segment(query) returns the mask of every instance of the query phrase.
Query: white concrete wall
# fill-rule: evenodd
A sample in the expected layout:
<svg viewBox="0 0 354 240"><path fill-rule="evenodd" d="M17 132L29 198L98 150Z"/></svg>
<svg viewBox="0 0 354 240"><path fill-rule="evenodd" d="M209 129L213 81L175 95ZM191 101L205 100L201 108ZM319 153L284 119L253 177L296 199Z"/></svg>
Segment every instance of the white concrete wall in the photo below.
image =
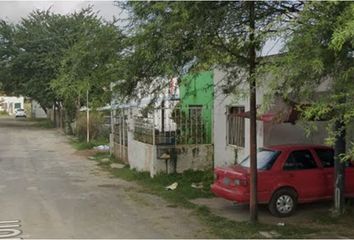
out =
<svg viewBox="0 0 354 240"><path fill-rule="evenodd" d="M156 147L152 145L143 143L138 141L132 140L129 145L128 150L128 155L130 168L139 171L143 171L150 172L150 175L153 176L156 174L156 170L154 166L154 162L156 158Z"/></svg>
<svg viewBox="0 0 354 240"><path fill-rule="evenodd" d="M317 130L312 132L308 137L304 128L304 127L299 124L283 123L279 124L265 123L264 126L264 144L267 146L283 144L300 144L298 143L307 144L324 144L325 138L329 137L328 136L326 129L327 122L316 122Z"/></svg>
<svg viewBox="0 0 354 240"><path fill-rule="evenodd" d="M215 93L214 106L214 126L213 130L214 134L214 156L215 166L225 166L233 164L240 161L249 154L249 145L250 141L249 126L249 119L245 118L245 147L241 148L233 146L227 144L227 106L245 106L245 111L249 111L249 105L248 96L243 97L225 96L218 87L223 80L224 74L216 69L214 72ZM327 137L326 122L315 122L318 129L307 136L304 127L298 123L294 125L290 123L265 123L261 121L257 121L257 147L268 146L282 144L323 144L326 137ZM263 95L265 91L266 84L264 88L257 89L257 105L261 105L263 102ZM278 101L273 106L274 109L281 109L284 105L284 103ZM327 82L317 89L318 92L328 89L328 83ZM240 88L247 90L247 84L246 84Z"/></svg>
<svg viewBox="0 0 354 240"><path fill-rule="evenodd" d="M156 146L144 143L134 140L134 117L139 113L139 109L134 107L129 109L128 112L127 125L128 123L128 161L131 169L134 169L138 171L142 171L149 172L151 177L155 176L158 172L162 172L158 165L156 157Z"/></svg>
<svg viewBox="0 0 354 240"><path fill-rule="evenodd" d="M128 145L127 149L128 157L127 161L133 170L149 172L151 177L153 177L157 174L166 172L166 161L157 157L157 146L155 145L148 144L134 140L134 116L139 113L137 108L130 108L127 121L128 127ZM202 145L176 145L177 163L177 172L182 172L189 169L196 170L210 169L213 164L213 145L209 144ZM118 143L113 145L113 136L111 136L111 146L114 146L112 153L119 156L120 147ZM172 161L168 161L168 171L170 174L173 170L173 165Z"/></svg>
<svg viewBox="0 0 354 240"><path fill-rule="evenodd" d="M20 103L20 108L24 109L24 97L20 96L21 97L11 96L1 96L0 99L1 104L4 111L8 112L10 115L14 115L15 113L15 105L16 103Z"/></svg>
<svg viewBox="0 0 354 240"><path fill-rule="evenodd" d="M178 173L181 173L187 170L207 170L213 167L213 144L196 144L198 145L190 144L182 144L180 145L171 146L169 147L164 145L160 146L157 146L157 156L156 169L159 173L160 171L166 173L166 171L171 174L174 170ZM167 170L166 167L166 160L158 158L164 154L170 155L171 159L167 160ZM176 159L176 163L174 162L174 158L173 154L175 154ZM176 165L176 169L173 168L175 163Z"/></svg>
<svg viewBox="0 0 354 240"><path fill-rule="evenodd" d="M43 109L37 101L33 100L32 101L32 110L31 108L32 114L32 118L47 118L47 115Z"/></svg>
<svg viewBox="0 0 354 240"><path fill-rule="evenodd" d="M209 144L200 144L196 145L176 145L177 161L177 172L180 173L187 170L204 170L211 169L213 165L213 145Z"/></svg>
<svg viewBox="0 0 354 240"><path fill-rule="evenodd" d="M245 106L245 111L249 111L249 106L248 95L243 96L238 95L226 96L222 91L220 87L224 79L225 74L218 70L214 70L214 108L213 119L214 153L214 166L227 166L240 161L248 155L249 151L249 143L250 139L249 128L249 119L245 118L245 148L238 147L228 144L227 133L227 114L228 106ZM257 146L263 146L263 122L257 120ZM257 91L257 103L262 102L262 91ZM245 84L240 86L243 92L246 92L249 85Z"/></svg>

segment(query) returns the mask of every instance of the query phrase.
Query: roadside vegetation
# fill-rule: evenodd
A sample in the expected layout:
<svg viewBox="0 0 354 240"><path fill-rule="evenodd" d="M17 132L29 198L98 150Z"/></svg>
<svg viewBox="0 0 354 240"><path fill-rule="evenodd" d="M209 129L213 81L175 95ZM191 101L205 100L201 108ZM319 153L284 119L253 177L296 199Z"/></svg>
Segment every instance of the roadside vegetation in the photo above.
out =
<svg viewBox="0 0 354 240"><path fill-rule="evenodd" d="M42 128L44 128L49 129L54 128L53 123L50 119L46 118L30 118L31 117L23 119L28 122L31 122L31 126Z"/></svg>
<svg viewBox="0 0 354 240"><path fill-rule="evenodd" d="M80 112L77 117L75 122L75 126L73 128L73 132L74 138L72 138L71 143L74 147L79 150L90 149L97 146L104 145L109 145L109 141L110 125L104 123L106 114L103 112L92 111L94 112L90 112L89 127L90 136L90 140L88 143L86 138L87 130L87 123L86 112Z"/></svg>
<svg viewBox="0 0 354 240"><path fill-rule="evenodd" d="M5 111L0 111L0 116L8 116L9 114Z"/></svg>
<svg viewBox="0 0 354 240"><path fill-rule="evenodd" d="M94 109L109 104L113 96L124 103L138 96L160 96L163 88L168 86L168 80L175 77L180 79L184 74L195 73L217 67L226 73L226 86L220 86L226 94L240 93L239 86L245 84L250 87L249 94L251 100L255 100L257 87L265 86L263 72L272 72L275 81L267 85L271 102L274 97L280 97L296 107L305 121L328 120L328 144L335 146L337 178L334 182L336 186L337 214L343 214L344 161L354 156L354 145L348 135L354 120L353 102L354 88L353 82L354 70L354 4L350 2L256 1L224 1L206 2L202 1L148 2L123 1L116 4L129 13L129 23L123 28L115 21L108 22L103 20L90 7L74 13L63 15L47 11L36 10L16 24L4 20L0 20L0 74L1 90L8 94L22 95L35 99L45 110L54 108L64 115L65 132L78 137L71 142L78 149L86 149L108 143L107 131L96 127L104 123L99 115L92 114L90 126L91 137L86 144L86 120L79 110L84 106ZM184 174L159 175L151 180L147 173L138 173L127 168L113 170L107 162L101 165L115 176L142 184L150 192L161 196L176 205L191 208L215 231L223 231L221 237L256 237L258 229L268 229L274 226L258 224L251 226L246 223L235 223L220 219L204 208L197 207L189 201L199 196L210 197L207 184L213 180L211 176L195 172L188 172ZM257 56L268 40L278 38L286 44L274 62ZM307 233L308 229L287 226L276 230L288 237L297 237ZM315 96L315 90L329 79L333 82L330 90L319 96ZM180 184L175 191L167 191L163 188L174 181ZM193 182L206 183L199 190L189 187ZM256 118L253 114L251 127L256 128ZM49 123L44 121L37 124L43 127L49 127ZM252 108L256 114L256 101L251 101ZM111 83L117 84L113 90Z"/></svg>
<svg viewBox="0 0 354 240"><path fill-rule="evenodd" d="M35 122L35 126L43 128L48 128L46 129L54 128L52 121L48 120L50 119L45 118L43 119L37 119L31 120Z"/></svg>
<svg viewBox="0 0 354 240"><path fill-rule="evenodd" d="M105 138L100 138L92 140L89 142L86 141L86 139L82 139L78 138L74 137L76 138L71 138L70 143L75 149L80 150L84 150L91 149L97 146L104 145L108 145L109 143L109 141Z"/></svg>
<svg viewBox="0 0 354 240"><path fill-rule="evenodd" d="M312 233L316 233L318 229L314 227L309 228L305 226L297 226L293 225L279 226L263 223L259 223L255 225L248 222L233 221L216 215L209 210L206 206L201 206L194 204L191 200L199 198L209 198L214 197L210 191L210 186L213 181L213 175L212 171L187 171L183 173L166 174L162 173L157 175L152 179L149 173L145 172L140 172L130 169L128 164L121 168L112 168L110 164L115 163L124 164L107 153L98 152L89 159L97 162L104 170L108 171L115 177L129 181L133 181L143 187L141 191L145 193L153 194L161 197L170 203L170 207L181 207L190 209L193 215L197 216L209 229L211 234L219 238L265 238L260 232L275 232L274 238L303 238ZM166 187L176 182L179 184L175 190L166 190ZM203 187L199 188L193 188L191 184L196 184Z"/></svg>

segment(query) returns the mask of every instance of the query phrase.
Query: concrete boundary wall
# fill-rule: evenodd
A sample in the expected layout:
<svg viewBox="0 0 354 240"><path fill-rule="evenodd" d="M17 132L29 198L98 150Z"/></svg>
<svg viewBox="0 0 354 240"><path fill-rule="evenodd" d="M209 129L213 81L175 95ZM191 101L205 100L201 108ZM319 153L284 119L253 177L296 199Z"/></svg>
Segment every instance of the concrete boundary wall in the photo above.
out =
<svg viewBox="0 0 354 240"><path fill-rule="evenodd" d="M176 145L177 161L177 172L182 172L188 170L205 170L213 168L213 144L199 144L197 145Z"/></svg>
<svg viewBox="0 0 354 240"><path fill-rule="evenodd" d="M144 143L137 141L133 140L129 142L128 151L128 159L131 170L132 169L143 172L150 172L150 176L153 177L158 172L155 165L156 159L156 146Z"/></svg>
<svg viewBox="0 0 354 240"><path fill-rule="evenodd" d="M129 163L128 156L128 147L117 143L113 142L112 151L113 149L112 154L118 158L118 159L127 164Z"/></svg>
<svg viewBox="0 0 354 240"><path fill-rule="evenodd" d="M191 145L180 145L172 146L175 150L177 162L175 163L172 159L167 160L161 159L157 155L157 151L158 145L154 145L148 144L133 140L130 142L128 150L128 161L131 169L134 169L138 171L145 171L149 172L151 177L153 177L159 173L171 173L175 170L174 163L176 166L176 172L181 173L187 170L207 170L213 167L213 144Z"/></svg>

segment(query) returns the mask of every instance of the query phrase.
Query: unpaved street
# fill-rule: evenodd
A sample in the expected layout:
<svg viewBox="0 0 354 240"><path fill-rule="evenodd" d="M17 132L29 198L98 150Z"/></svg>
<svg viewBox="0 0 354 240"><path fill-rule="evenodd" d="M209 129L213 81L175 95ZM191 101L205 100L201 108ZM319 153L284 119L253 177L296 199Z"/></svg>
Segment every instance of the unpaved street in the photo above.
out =
<svg viewBox="0 0 354 240"><path fill-rule="evenodd" d="M22 238L187 238L210 237L206 230L188 210L171 207L168 203L157 197L139 191L139 187L132 183L112 178L97 167L96 163L76 154L74 149L69 145L66 137L54 130L49 130L33 127L30 122L6 118L0 118L0 174L1 178L0 187L0 221L11 220L21 220Z"/></svg>

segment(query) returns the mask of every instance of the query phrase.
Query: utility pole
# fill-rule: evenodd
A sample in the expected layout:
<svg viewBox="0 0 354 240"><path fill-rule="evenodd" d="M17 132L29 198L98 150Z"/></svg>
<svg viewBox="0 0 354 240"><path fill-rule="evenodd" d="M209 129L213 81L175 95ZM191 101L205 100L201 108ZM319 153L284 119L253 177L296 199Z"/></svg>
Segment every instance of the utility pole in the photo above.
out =
<svg viewBox="0 0 354 240"><path fill-rule="evenodd" d="M89 91L87 88L86 95L86 109L87 125L87 142L90 142L90 136L89 123L90 119L89 118Z"/></svg>
<svg viewBox="0 0 354 240"><path fill-rule="evenodd" d="M257 202L257 144L256 121L256 83L255 79L256 59L255 34L255 1L249 1L249 19L250 35L249 39L250 43L249 50L249 70L250 104L250 219L251 223L255 223L258 221Z"/></svg>

